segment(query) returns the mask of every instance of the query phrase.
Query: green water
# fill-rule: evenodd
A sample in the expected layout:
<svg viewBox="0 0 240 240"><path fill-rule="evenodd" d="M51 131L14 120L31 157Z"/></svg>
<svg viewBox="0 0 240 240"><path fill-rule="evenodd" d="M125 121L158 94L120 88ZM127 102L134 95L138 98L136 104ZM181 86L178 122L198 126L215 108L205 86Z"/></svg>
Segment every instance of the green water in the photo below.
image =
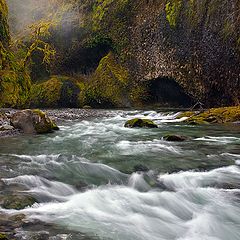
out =
<svg viewBox="0 0 240 240"><path fill-rule="evenodd" d="M75 239L86 239L94 236L103 239L167 239L225 239L234 240L240 239L240 217L234 215L240 212L240 208L235 197L239 190L240 184L240 126L234 125L217 125L195 126L187 125L176 120L177 113L172 111L110 111L111 116L81 121L65 121L60 124L61 131L49 135L27 136L21 136L0 139L0 163L1 177L7 185L17 184L23 186L42 204L29 209L24 212L30 219L38 219L44 222L54 224L55 227L61 226L61 232L66 231L67 239L71 239L68 231L74 232ZM154 120L158 125L159 129L133 129L123 128L125 121L134 117L144 117ZM188 136L189 140L182 142L168 142L161 139L166 134L176 134ZM146 173L134 173L134 167L141 164L150 170ZM229 211L218 213L217 209L228 205ZM214 200L214 196L218 196L219 203ZM225 197L225 191L231 190Z"/></svg>

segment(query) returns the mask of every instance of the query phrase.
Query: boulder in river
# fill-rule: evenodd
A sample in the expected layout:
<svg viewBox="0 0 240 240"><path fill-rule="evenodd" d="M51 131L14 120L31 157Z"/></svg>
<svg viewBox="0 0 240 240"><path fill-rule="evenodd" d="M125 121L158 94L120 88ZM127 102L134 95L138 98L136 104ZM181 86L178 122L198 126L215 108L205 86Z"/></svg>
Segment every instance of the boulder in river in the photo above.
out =
<svg viewBox="0 0 240 240"><path fill-rule="evenodd" d="M125 124L124 127L131 128L158 128L157 124L155 124L152 120L146 119L135 118L135 119L128 120Z"/></svg>
<svg viewBox="0 0 240 240"><path fill-rule="evenodd" d="M34 110L26 109L27 110L18 111L12 115L11 121L11 125L17 129L21 129L24 133L28 134L32 134L39 133L39 134L52 132L53 130L57 130L59 129L54 121L49 118L45 113L38 109Z"/></svg>
<svg viewBox="0 0 240 240"><path fill-rule="evenodd" d="M138 164L133 167L135 173L136 172L148 172L149 170L150 169L146 166L141 164Z"/></svg>
<svg viewBox="0 0 240 240"><path fill-rule="evenodd" d="M13 209L20 210L33 205L36 201L37 202L32 196L26 195L5 195L1 201L1 206L6 209Z"/></svg>
<svg viewBox="0 0 240 240"><path fill-rule="evenodd" d="M167 135L163 137L164 140L174 142L182 142L188 140L189 138L185 136L179 135Z"/></svg>

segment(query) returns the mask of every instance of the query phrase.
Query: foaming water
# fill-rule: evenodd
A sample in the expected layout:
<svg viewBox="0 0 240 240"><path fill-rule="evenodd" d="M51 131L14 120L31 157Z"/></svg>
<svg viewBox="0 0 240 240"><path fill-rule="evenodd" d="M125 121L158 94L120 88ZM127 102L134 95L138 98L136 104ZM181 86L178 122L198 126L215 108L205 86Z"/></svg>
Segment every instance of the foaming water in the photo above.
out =
<svg viewBox="0 0 240 240"><path fill-rule="evenodd" d="M24 185L28 190L24 192L28 192L34 194L39 200L40 201L53 200L62 201L66 200L66 197L70 195L76 194L77 192L73 187L67 184L65 184L61 182L54 181L50 181L42 177L25 175L26 176L20 176L15 178L7 179L2 179L4 183L8 185L15 184Z"/></svg>
<svg viewBox="0 0 240 240"><path fill-rule="evenodd" d="M15 138L3 139L0 143L0 160L1 180L0 185L4 190L3 195L14 189L19 194L27 194L36 198L38 203L21 211L0 209L0 212L11 215L22 213L26 215L28 221L41 220L42 224L37 221L37 229L44 229L46 223L61 229L61 232L55 229L53 239L57 239L56 235L63 234L65 239L142 240L233 240L240 239L240 208L239 204L240 198L240 134L227 126L208 125L204 126L192 126L182 123L183 119L176 119L180 112L172 111L124 111L118 110L105 117L90 120L62 122L61 131L52 134L35 136L19 136ZM151 119L158 124L159 129L130 129L124 127L125 121L135 117ZM185 142L167 142L162 137L168 134L176 134L188 136L189 140ZM21 239L32 239L26 237L33 229L23 229ZM74 238L72 233L81 233L81 238Z"/></svg>
<svg viewBox="0 0 240 240"><path fill-rule="evenodd" d="M140 186L146 188L147 184L143 178L143 175L136 173L130 176L128 185L115 186L109 185L100 187L81 193L77 193L69 196L67 200L63 202L42 204L21 211L28 215L30 219L38 219L45 222L52 223L56 223L65 226L67 225L69 229L76 230L90 234L97 234L100 238L113 239L190 239L217 239L221 240L232 239L239 239L240 235L239 229L240 215L240 211L236 193L240 191L237 189L226 190L209 187L213 182L222 184L223 180L239 183L240 171L238 167L233 166L202 173L182 173L166 175L158 178L168 187L172 188L171 191L156 189L149 190L143 192L138 190Z"/></svg>

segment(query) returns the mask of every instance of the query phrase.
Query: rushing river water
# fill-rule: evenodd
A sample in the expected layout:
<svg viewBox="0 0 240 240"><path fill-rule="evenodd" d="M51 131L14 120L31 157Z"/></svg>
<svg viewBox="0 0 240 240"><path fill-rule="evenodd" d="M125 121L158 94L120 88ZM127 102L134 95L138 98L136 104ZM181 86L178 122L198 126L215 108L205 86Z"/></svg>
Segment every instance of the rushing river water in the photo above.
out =
<svg viewBox="0 0 240 240"><path fill-rule="evenodd" d="M24 191L36 198L38 202L31 207L19 211L0 209L4 214L15 214L22 213L26 215L28 220L37 222L29 227L17 230L20 239L28 239L31 232L44 231L49 232L50 240L69 239L161 240L240 240L240 127L231 125L220 125L190 126L176 120L177 112L155 111L109 111L107 117L78 121L66 121L61 124L61 131L49 135L29 136L22 136L0 139L0 176L2 180L10 189L14 187L18 191ZM143 117L152 119L159 125L159 129L135 129L123 128L125 121L134 117ZM165 134L178 134L188 136L192 139L183 142L168 142L161 139ZM150 169L145 172L133 171L139 168Z"/></svg>

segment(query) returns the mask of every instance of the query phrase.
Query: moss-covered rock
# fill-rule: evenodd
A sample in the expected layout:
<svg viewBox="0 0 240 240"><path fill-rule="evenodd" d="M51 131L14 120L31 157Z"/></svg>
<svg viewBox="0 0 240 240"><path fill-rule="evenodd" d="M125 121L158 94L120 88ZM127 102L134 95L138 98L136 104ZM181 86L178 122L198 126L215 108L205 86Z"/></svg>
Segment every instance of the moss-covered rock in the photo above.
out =
<svg viewBox="0 0 240 240"><path fill-rule="evenodd" d="M38 201L32 197L27 195L7 195L9 196L5 196L3 199L1 206L6 209L13 209L20 210L31 206Z"/></svg>
<svg viewBox="0 0 240 240"><path fill-rule="evenodd" d="M30 97L30 106L33 107L44 107L48 108L53 107L51 108L58 107L79 107L79 103L78 96L80 92L80 89L78 85L78 82L73 79L69 77L63 76L52 76L49 80L39 83L37 83L32 86Z"/></svg>
<svg viewBox="0 0 240 240"><path fill-rule="evenodd" d="M124 127L131 128L158 128L157 124L156 124L152 121L148 119L144 119L136 118L134 119L129 120L125 123Z"/></svg>
<svg viewBox="0 0 240 240"><path fill-rule="evenodd" d="M119 1L108 0L104 1L94 1L94 7L88 15L92 16L94 29L99 31L103 35L111 39L115 48L118 56L125 64L134 81L151 80L166 77L174 79L184 90L188 94L195 100L199 100L204 103L206 107L215 106L223 106L239 104L240 100L240 69L239 71L240 47L240 21L238 17L240 5L238 0L230 0L226 2L215 0L204 1L188 0L142 1L138 0L132 1Z"/></svg>
<svg viewBox="0 0 240 240"><path fill-rule="evenodd" d="M10 39L9 34L8 20L8 9L7 4L5 0L0 0L0 42L2 42L4 46L8 45L9 39ZM0 46L0 50L1 52L1 48Z"/></svg>
<svg viewBox="0 0 240 240"><path fill-rule="evenodd" d="M190 117L184 121L190 124L201 124L220 123L231 123L240 121L240 106L236 106L234 107L212 108L213 109L206 110L202 112L200 112L192 113L192 115L188 112L186 112L186 117ZM183 117L185 116L185 113L184 113L180 115Z"/></svg>
<svg viewBox="0 0 240 240"><path fill-rule="evenodd" d="M59 129L54 121L49 118L45 113L38 109L34 110L26 109L28 110L25 110L19 111L13 114L11 118L11 123L15 128L20 129L25 133L28 134L32 134L36 133L40 134L53 132L53 130L59 130Z"/></svg>
<svg viewBox="0 0 240 240"><path fill-rule="evenodd" d="M25 71L2 70L1 70L0 71L0 107L12 107L19 108L28 107L29 96L31 85L31 80L29 74Z"/></svg>
<svg viewBox="0 0 240 240"><path fill-rule="evenodd" d="M93 76L89 83L86 87L85 92L85 97L84 101L86 105L89 105L93 107L106 107L104 108L112 107L129 106L128 91L129 82L130 78L129 74L126 68L120 64L111 51L108 55L101 60L98 67L93 75Z"/></svg>
<svg viewBox="0 0 240 240"><path fill-rule="evenodd" d="M0 233L0 240L9 240L8 236L6 236L8 235L4 233Z"/></svg>

